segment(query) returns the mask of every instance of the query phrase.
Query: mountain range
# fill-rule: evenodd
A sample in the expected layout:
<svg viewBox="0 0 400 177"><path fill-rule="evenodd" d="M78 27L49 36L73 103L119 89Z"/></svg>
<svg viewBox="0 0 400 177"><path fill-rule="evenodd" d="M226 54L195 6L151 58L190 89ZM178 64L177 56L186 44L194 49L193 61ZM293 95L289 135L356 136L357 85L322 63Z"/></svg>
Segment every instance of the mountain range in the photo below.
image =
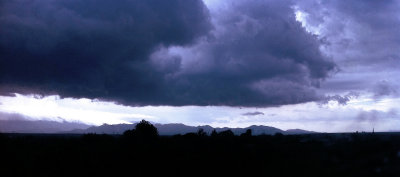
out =
<svg viewBox="0 0 400 177"><path fill-rule="evenodd" d="M214 129L218 132L224 131L229 129L233 131L234 134L239 135L244 132L248 129L251 129L253 135L262 135L260 134L272 135L277 133L288 134L301 134L318 133L316 132L309 131L298 129L290 129L285 131L280 129L268 126L260 126L254 125L249 127L243 128L230 128L226 127L220 128L214 128L208 125L200 126L190 126L182 124L174 123L176 124L159 124L157 123L153 125L158 129L159 134L169 136L179 134L184 134L189 133L196 132L200 129L203 129L209 135ZM136 124L116 124L112 125L104 124L100 126L93 126L86 129L77 129L70 131L64 132L62 133L85 134L89 133L104 134L123 134L124 131L129 130L135 128Z"/></svg>
<svg viewBox="0 0 400 177"><path fill-rule="evenodd" d="M78 134L96 133L97 134L116 134L114 135L122 134L127 130L134 129L137 123L129 124L105 124L98 126L93 126L78 122L69 122L62 119L54 120L33 120L28 117L19 114L11 113L4 113L0 112L0 132L5 133L48 133L55 134L59 133ZM158 130L159 134L168 136L196 132L200 129L203 129L207 134L211 134L214 129L218 132L224 131L229 129L233 131L234 134L239 135L249 129L251 129L253 135L259 135L264 134L271 135L276 133L289 134L300 134L317 133L299 129L290 129L285 131L280 129L268 126L258 126L254 125L246 128L231 128L227 127L219 128L215 128L208 125L198 126L190 126L178 123L163 124L151 122Z"/></svg>

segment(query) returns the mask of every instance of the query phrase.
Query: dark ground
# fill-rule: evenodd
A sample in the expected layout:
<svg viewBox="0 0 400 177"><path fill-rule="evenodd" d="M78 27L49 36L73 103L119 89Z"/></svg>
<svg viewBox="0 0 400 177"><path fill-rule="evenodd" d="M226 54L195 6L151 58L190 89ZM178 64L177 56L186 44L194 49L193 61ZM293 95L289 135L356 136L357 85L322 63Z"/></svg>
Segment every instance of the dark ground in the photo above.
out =
<svg viewBox="0 0 400 177"><path fill-rule="evenodd" d="M311 134L307 135L283 135L279 134L272 136L265 135L259 136L220 136L216 137L202 136L193 133L181 136L161 137L154 139L144 139L121 136L97 135L92 134L84 135L69 135L21 134L0 134L0 151L1 155L0 176L38 176L42 177L49 176L144 176L148 175L167 176L267 176L317 176L321 177L334 176L356 176L360 177L373 176L400 176L400 133L394 133Z"/></svg>

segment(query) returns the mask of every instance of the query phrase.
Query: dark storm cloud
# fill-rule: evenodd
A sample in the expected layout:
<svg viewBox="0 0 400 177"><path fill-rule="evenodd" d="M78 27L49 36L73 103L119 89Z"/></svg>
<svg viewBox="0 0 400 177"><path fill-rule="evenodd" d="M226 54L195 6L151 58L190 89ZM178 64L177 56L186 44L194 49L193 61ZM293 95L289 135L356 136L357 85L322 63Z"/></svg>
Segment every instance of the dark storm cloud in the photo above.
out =
<svg viewBox="0 0 400 177"><path fill-rule="evenodd" d="M5 1L1 2L0 23L0 82L3 92L23 91L45 93L58 93L64 96L115 99L126 99L133 102L145 103L159 89L158 83L162 74L154 71L148 62L148 56L158 45L179 45L190 44L196 38L206 33L210 28L208 12L201 0L125 0L116 2L109 0L35 0L33 1Z"/></svg>
<svg viewBox="0 0 400 177"><path fill-rule="evenodd" d="M306 32L296 20L289 1L228 1L219 9L212 11L214 29L208 36L203 38L195 45L188 47L163 48L153 54L153 60L158 61L169 62L170 64L163 64L160 68L176 66L175 63L180 63L180 70L166 75L166 79L176 90L170 90L169 94L178 91L181 95L177 93L172 95L180 95L170 99L182 102L189 100L202 105L234 105L257 106L290 104L325 99L313 90L318 86L320 81L326 78L336 66L319 51L319 42L316 37Z"/></svg>
<svg viewBox="0 0 400 177"><path fill-rule="evenodd" d="M213 12L213 28L211 25L208 10L200 0L126 0L117 2L105 0L63 0L51 1L5 1L0 4L0 91L4 94L15 92L50 94L54 93L69 97L84 97L111 100L130 105L211 105L256 106L289 104L309 101L320 100L322 96L315 94L315 88L334 70L335 65L319 51L320 41L308 32L296 21L290 1L230 1L222 12Z"/></svg>

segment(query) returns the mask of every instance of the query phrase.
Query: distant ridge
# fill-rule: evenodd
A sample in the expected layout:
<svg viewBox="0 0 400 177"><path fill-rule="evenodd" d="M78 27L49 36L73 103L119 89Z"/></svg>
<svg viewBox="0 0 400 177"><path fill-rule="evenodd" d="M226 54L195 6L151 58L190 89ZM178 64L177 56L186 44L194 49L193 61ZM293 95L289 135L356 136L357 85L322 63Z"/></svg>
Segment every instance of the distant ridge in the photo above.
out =
<svg viewBox="0 0 400 177"><path fill-rule="evenodd" d="M84 129L89 127L89 125L77 122L69 122L65 121L61 122L56 121L38 120L33 121L27 120L0 120L0 133L57 133L61 131L70 131L76 129Z"/></svg>
<svg viewBox="0 0 400 177"><path fill-rule="evenodd" d="M154 126L157 128L160 135L167 135L167 136L171 135L184 134L188 133L197 132L200 128L209 134L211 133L214 128L218 133L219 132L224 131L229 129L232 130L234 134L239 135L244 132L248 129L251 129L253 135L262 135L260 134L272 135L277 133L288 134L303 134L318 133L316 132L299 129L290 129L286 131L274 127L258 125L260 126L254 125L249 127L243 128L230 128L226 127L220 128L215 128L208 125L200 126L188 126L180 123L164 124L155 123ZM100 126L93 126L86 129L76 129L71 131L63 132L61 133L85 134L89 133L104 134L123 134L124 131L129 130L135 128L136 124L116 124L112 125L104 124Z"/></svg>

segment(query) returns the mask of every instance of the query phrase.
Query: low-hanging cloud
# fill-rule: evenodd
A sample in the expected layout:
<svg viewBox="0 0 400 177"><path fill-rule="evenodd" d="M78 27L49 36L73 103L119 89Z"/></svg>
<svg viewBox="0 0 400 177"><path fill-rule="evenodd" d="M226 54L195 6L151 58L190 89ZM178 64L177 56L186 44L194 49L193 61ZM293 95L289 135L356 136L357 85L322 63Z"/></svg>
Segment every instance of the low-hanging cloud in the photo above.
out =
<svg viewBox="0 0 400 177"><path fill-rule="evenodd" d="M0 93L7 94L14 92L48 94L58 94L64 97L81 97L111 100L130 105L208 105L257 106L291 104L318 100L322 98L315 91L321 81L327 78L335 68L335 64L319 51L320 42L315 36L307 32L296 19L290 1L237 1L229 3L219 12L208 10L201 0L128 0L117 2L102 0L92 0L26 1L2 1L0 16Z"/></svg>
<svg viewBox="0 0 400 177"><path fill-rule="evenodd" d="M399 87L394 84L391 83L385 80L383 80L381 81L376 83L374 87L373 87L371 91L372 91L374 98L380 98L386 96L398 96L399 94L398 89Z"/></svg>
<svg viewBox="0 0 400 177"><path fill-rule="evenodd" d="M372 132L375 127L379 127L381 123L382 124L385 123L385 120L392 119L397 119L398 117L398 110L395 109L391 109L387 111L372 110L368 111L360 111L354 120L349 126L350 129L363 129L363 127L368 126L372 128Z"/></svg>
<svg viewBox="0 0 400 177"><path fill-rule="evenodd" d="M262 112L256 111L254 112L247 112L242 114L242 115L247 116L251 116L264 115L264 113Z"/></svg>
<svg viewBox="0 0 400 177"><path fill-rule="evenodd" d="M10 113L0 112L0 132L13 133L15 132L20 133L57 133L74 130L75 129L85 129L91 126L80 122L70 122L66 121L61 118L57 120L37 120L34 118L28 117L20 114L14 113Z"/></svg>
<svg viewBox="0 0 400 177"><path fill-rule="evenodd" d="M344 95L335 95L329 96L329 95L324 97L319 103L324 104L330 103L328 102L330 101L335 101L340 105L346 105L351 99L359 97L359 93L355 92L351 92Z"/></svg>

